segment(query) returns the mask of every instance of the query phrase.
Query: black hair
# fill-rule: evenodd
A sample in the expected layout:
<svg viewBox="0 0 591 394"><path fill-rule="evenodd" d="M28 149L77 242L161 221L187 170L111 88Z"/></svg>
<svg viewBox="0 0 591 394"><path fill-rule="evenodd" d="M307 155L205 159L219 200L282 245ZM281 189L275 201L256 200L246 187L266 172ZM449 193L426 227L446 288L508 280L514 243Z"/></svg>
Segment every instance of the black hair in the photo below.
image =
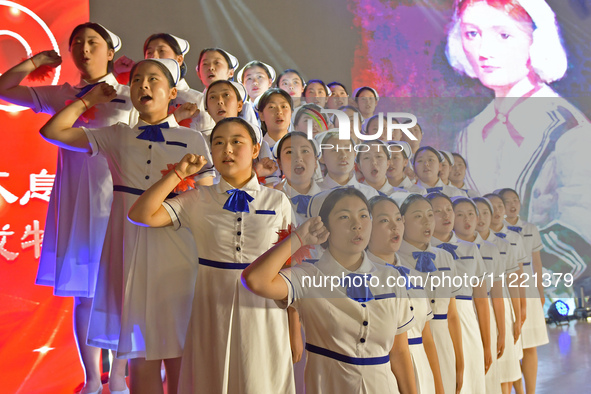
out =
<svg viewBox="0 0 591 394"><path fill-rule="evenodd" d="M325 91L326 96L328 97L329 95L329 90L327 86L322 80L318 79L313 79L309 80L304 88L302 95L303 94L304 98L307 90L311 84L316 83L321 84L323 87Z"/></svg>
<svg viewBox="0 0 591 394"><path fill-rule="evenodd" d="M433 193L429 193L424 197L430 201L432 201L437 198L442 198L446 199L453 207L453 202L450 197L440 192L431 192Z"/></svg>
<svg viewBox="0 0 591 394"><path fill-rule="evenodd" d="M128 84L131 85L135 71L140 64L144 62L150 62L157 65L163 73L167 80L170 88L175 87L176 85L172 75L169 69L165 65L158 61L154 59L145 59L135 63L130 72L130 76Z"/></svg>
<svg viewBox="0 0 591 394"><path fill-rule="evenodd" d="M375 89L371 87L367 86L366 86L359 88L355 93L355 100L357 103L357 99L361 93L361 92L366 91L372 92L371 93L375 96L373 97L377 98Z"/></svg>
<svg viewBox="0 0 591 394"><path fill-rule="evenodd" d="M387 160L390 160L391 154L388 148L389 145L383 141L379 139L369 141L367 145L371 145L374 146L376 142L377 143L381 144L385 153L387 157ZM359 150L356 154L355 158L355 162L359 164L359 159L361 154L369 152L367 151L363 151Z"/></svg>
<svg viewBox="0 0 591 394"><path fill-rule="evenodd" d="M212 48L206 48L201 51L198 59L197 66L198 70L203 56L208 52L217 52L223 56L223 57L226 61L228 65L229 70L233 69L232 62L227 52L220 48L214 47L210 47ZM233 80L233 77L229 79L229 80Z"/></svg>
<svg viewBox="0 0 591 394"><path fill-rule="evenodd" d="M324 225L328 228L329 216L331 212L334 207L341 199L351 196L360 198L369 210L369 204L366 197L359 190L352 187L345 187L341 188L338 188L332 191L326 198L322 204L320 209L319 214ZM325 249L328 249L329 242L328 240L320 245Z"/></svg>
<svg viewBox="0 0 591 394"><path fill-rule="evenodd" d="M337 86L339 86L343 88L347 94L347 95L349 94L347 89L342 83L335 81L332 82L326 85L327 87L332 89L332 87Z"/></svg>
<svg viewBox="0 0 591 394"><path fill-rule="evenodd" d="M441 156L443 156L439 151L434 148L430 146L423 146L418 149L413 156L413 166L414 166L416 159L420 153L426 150L427 150L435 154L438 159L439 163L443 162L443 160L446 160Z"/></svg>
<svg viewBox="0 0 591 394"><path fill-rule="evenodd" d="M106 41L108 48L114 50L114 44L112 40L110 35L104 27L99 24L91 22L87 22L82 24L77 25L73 30L70 36L68 41L69 45L69 50L71 50L72 42L79 31L86 28L89 28L95 31ZM113 60L110 60L107 65L107 72L110 73L113 69Z"/></svg>
<svg viewBox="0 0 591 394"><path fill-rule="evenodd" d="M248 122L243 119L239 117L229 117L221 120L216 124L212 131L210 135L210 144L212 143L214 135L217 129L227 123L236 123L240 125L246 129L254 145L258 143L256 134L252 126Z"/></svg>
<svg viewBox="0 0 591 394"><path fill-rule="evenodd" d="M473 203L482 203L486 205L489 209L491 211L491 215L494 211L494 208L492 207L492 203L484 197L475 197L471 199L475 202Z"/></svg>
<svg viewBox="0 0 591 394"><path fill-rule="evenodd" d="M270 100L273 95L279 95L283 97L289 104L292 111L293 109L293 101L290 95L285 90L278 88L270 88L261 95L257 105L257 111L262 112Z"/></svg>
<svg viewBox="0 0 591 394"><path fill-rule="evenodd" d="M432 206L431 201L419 194L410 194L404 201L400 206L400 214L404 216L408 210L410 206L416 202L420 201L424 201L428 203L431 207Z"/></svg>
<svg viewBox="0 0 591 394"><path fill-rule="evenodd" d="M490 193L486 194L482 197L488 198L490 201L490 198L498 198L502 200L501 196L495 193Z"/></svg>
<svg viewBox="0 0 591 394"><path fill-rule="evenodd" d="M151 41L158 39L164 40L177 56L183 56L182 51L177 40L168 33L156 33L148 37L144 44L143 49L144 57L146 52L147 48ZM183 57L183 61L180 67L180 72L181 72L180 76L182 79L186 75L187 67Z"/></svg>
<svg viewBox="0 0 591 394"><path fill-rule="evenodd" d="M293 69L286 69L278 75L276 81L276 87L279 87L280 83L282 77L289 73L293 73L297 75L299 78L303 88L306 86L305 80L304 79L300 73L297 70Z"/></svg>
<svg viewBox="0 0 591 394"><path fill-rule="evenodd" d="M469 203L474 208L477 215L479 215L479 212L475 202L471 199L467 197L457 197L452 200L452 205L455 211L455 207L460 204L463 203Z"/></svg>
<svg viewBox="0 0 591 394"><path fill-rule="evenodd" d="M465 167L467 167L467 165L466 161L463 156L458 153L454 153L456 152L452 153L452 156L457 157L455 158L460 158L463 162Z"/></svg>
<svg viewBox="0 0 591 394"><path fill-rule="evenodd" d="M218 84L225 84L230 86L235 93L238 102L242 102L243 100L239 91L230 80L217 80L213 82L212 82L206 90L205 93L209 92L212 88ZM207 97L204 97L204 108L207 112ZM240 114L243 112L241 111L238 113Z"/></svg>
<svg viewBox="0 0 591 394"><path fill-rule="evenodd" d="M375 206L381 202L386 201L393 203L396 207L400 210L397 203L390 197L383 195L379 195L371 198L368 202L368 207L371 214L373 215L373 213Z"/></svg>
<svg viewBox="0 0 591 394"><path fill-rule="evenodd" d="M243 83L244 81L244 76L247 70L254 67L259 67L263 69L267 75L270 81L272 78L272 76L270 71L267 66L263 63L257 60L253 60L248 63L244 66L243 71L241 77L242 77L240 82Z"/></svg>
<svg viewBox="0 0 591 394"><path fill-rule="evenodd" d="M511 192L515 194L520 200L520 196L519 195L514 189L510 188L503 188L495 192L495 194L497 194L502 200L505 193Z"/></svg>
<svg viewBox="0 0 591 394"><path fill-rule="evenodd" d="M288 133L278 142L277 151L277 157L280 161L281 150L283 146L284 142L293 137L300 137L304 138L309 141L309 142L312 147L316 157L318 154L316 146L313 141L308 139L306 134L302 132L298 131L293 131Z"/></svg>

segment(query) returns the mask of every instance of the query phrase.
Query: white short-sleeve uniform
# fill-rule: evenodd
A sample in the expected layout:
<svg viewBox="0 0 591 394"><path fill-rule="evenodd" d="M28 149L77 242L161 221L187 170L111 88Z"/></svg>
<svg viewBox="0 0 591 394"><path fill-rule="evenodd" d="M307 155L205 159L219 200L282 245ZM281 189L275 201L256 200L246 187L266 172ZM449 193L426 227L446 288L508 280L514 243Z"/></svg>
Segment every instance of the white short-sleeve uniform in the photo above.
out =
<svg viewBox="0 0 591 394"><path fill-rule="evenodd" d="M440 192L449 197L467 197L467 195L464 191L459 189L454 186L446 185L439 178L437 182L433 187L424 184L419 180L417 180L417 185L425 189L426 194L437 191Z"/></svg>
<svg viewBox="0 0 591 394"><path fill-rule="evenodd" d="M505 234L506 238L509 242L516 256L518 263L523 269L528 262L531 262L531 258L526 251L522 237L516 232L509 230L505 223L498 233L499 234ZM507 281L506 286L511 287L519 286L523 279L520 277L514 276L510 276ZM516 349L516 353L519 359L523 359L523 350L522 337L520 333L519 339L515 345ZM513 315L515 313L512 308ZM516 321L515 315L514 318Z"/></svg>
<svg viewBox="0 0 591 394"><path fill-rule="evenodd" d="M378 196L379 194L374 188L361 183L358 181L353 173L350 177L349 181L344 185L340 185L327 174L324 178L324 180L317 185L324 191L338 187L353 187L361 192L368 200L375 196Z"/></svg>
<svg viewBox="0 0 591 394"><path fill-rule="evenodd" d="M295 393L288 328L287 313L272 301L255 295L241 285L240 276L243 269L271 247L278 241L278 231L286 228L291 222L291 206L283 192L259 185L255 174L242 189L255 199L249 203L249 212L233 212L222 208L230 196L226 191L236 189L222 178L218 184L197 189L165 201L163 205L170 215L175 228L189 228L199 251L199 271L181 370L179 393Z"/></svg>
<svg viewBox="0 0 591 394"><path fill-rule="evenodd" d="M58 157L55 181L48 206L43 243L36 283L42 285L53 286L55 295L63 296L94 297L97 275L112 199L112 182L106 159L100 156L90 157L84 153L58 148ZM132 104L129 95L129 87L119 84L111 73L98 80L113 85L117 93L115 101L94 106L85 116L87 123L80 117L73 126L102 127L120 122L129 123ZM53 115L65 107L67 102L77 100L76 96L87 83L83 79L75 87L67 83L59 86L50 86L28 87L34 102L33 111L46 113Z"/></svg>
<svg viewBox="0 0 591 394"><path fill-rule="evenodd" d="M472 299L473 291L469 281L463 280L460 289L456 295L456 305L461 325L464 362L464 375L461 393L467 394L480 392L485 385L484 354L484 350L477 317ZM482 279L487 271L477 246L473 243L460 240L454 233L447 243L458 247L455 252L458 257L455 261L458 275L463 278L470 278L474 277ZM434 247L440 246L443 242L433 237L430 241Z"/></svg>
<svg viewBox="0 0 591 394"><path fill-rule="evenodd" d="M288 286L288 301L283 306L293 306L300 314L306 336L307 363L305 369L306 393L399 393L395 376L391 369L389 354L393 346L396 335L406 332L415 323L405 288L394 284L388 285L388 277L396 278L400 275L397 270L391 267L381 267L372 263L364 252L362 264L354 273L359 274L368 274L380 280L377 287L369 286L373 299L359 302L347 297L346 289L341 286L336 286L331 290L330 278L336 277L341 278L352 273L339 264L327 250L315 265L305 263L294 267L282 270L281 275ZM322 286L324 278L328 278L328 286ZM322 284L317 287L309 285L311 283ZM361 365L372 361L375 365Z"/></svg>
<svg viewBox="0 0 591 394"><path fill-rule="evenodd" d="M411 309L413 312L415 323L408 331L408 335L409 349L413 363L416 385L418 394L427 394L435 392L435 388L433 374L423 344L422 335L425 324L433 318L433 313L425 290L423 286L415 281L410 281L409 277L414 277L419 276L418 271L405 267L398 267L404 270L406 276L405 281L406 288L410 301ZM367 252L369 258L375 264L384 266L389 265L383 260L371 252Z"/></svg>
<svg viewBox="0 0 591 394"><path fill-rule="evenodd" d="M374 188L378 193L380 195L389 196L394 193L397 192L405 192L406 190L402 188L395 187L389 184L387 180L384 183L381 188L377 189ZM360 183L362 184L373 188L373 186L369 185L364 179L364 181Z"/></svg>
<svg viewBox="0 0 591 394"><path fill-rule="evenodd" d="M463 182L461 187L459 187L457 188L463 191L471 198L480 197L480 194L475 190L471 189Z"/></svg>
<svg viewBox="0 0 591 394"><path fill-rule="evenodd" d="M480 234L476 232L476 238L474 242L478 247L487 271L485 278L487 287L487 293L490 296L490 290L494 282L500 282L505 273L506 261L502 257L499 249L494 243L484 240ZM491 297L488 299L489 307L490 339L491 352L493 356L491 365L485 376L486 388L486 394L502 394L499 366L496 356L498 330L496 317Z"/></svg>
<svg viewBox="0 0 591 394"><path fill-rule="evenodd" d="M537 226L531 223L526 222L519 218L515 226L523 230L517 231L521 236L529 261L523 264L523 270L528 280L525 283L526 305L527 309L526 314L526 319L522 328L522 343L524 349L540 346L549 343L546 324L542 304L541 306L540 295L536 281L534 278L534 270L532 260L532 253L541 251L543 247L542 241ZM506 222L504 223L508 226L514 226Z"/></svg>
<svg viewBox="0 0 591 394"><path fill-rule="evenodd" d="M400 259L400 264L412 270L408 277L415 285L424 287L434 317L429 322L433 338L436 346L445 393L455 393L456 383L456 359L452 340L449 331L447 316L450 298L455 296L458 290L446 280L456 276L456 267L451 254L444 250L429 246L426 251L435 254L434 264L437 270L432 272L420 272L415 269L417 264L412 252L424 252L403 240L397 255Z"/></svg>
<svg viewBox="0 0 591 394"><path fill-rule="evenodd" d="M498 364L499 378L501 383L512 382L518 380L521 376L521 371L519 361L519 356L514 342L513 329L515 318L511 301L511 297L507 285L503 289L503 298L505 310L505 347L503 355L497 360ZM516 248L512 247L505 234L499 233L502 236L496 235L493 231L489 231L488 237L484 240L494 243L498 248L505 268L504 277L505 275L505 284L511 274L519 270L519 264L517 260L517 255Z"/></svg>
<svg viewBox="0 0 591 394"><path fill-rule="evenodd" d="M408 176L404 175L404 177L400 184L394 187L402 188L406 190L411 193L415 193L424 195L426 192L425 188L414 183Z"/></svg>
<svg viewBox="0 0 591 394"><path fill-rule="evenodd" d="M171 127L161 130L166 142L154 142L136 138L143 132L138 128L147 124L142 120L133 128L120 123L112 126L98 129L85 129L94 156L99 155L107 159L113 180L113 201L101 259L96 292L89 324L88 343L94 346L116 350L119 358L167 359L181 356L187 329L197 270L197 253L189 232L176 232L171 228L150 228L137 226L127 219L128 212L140 194L161 178L169 165L179 162L186 153L194 153L202 155L211 163L211 158L203 137L191 129L178 126L172 114L164 120ZM208 163L197 175L196 179L212 176L214 171Z"/></svg>

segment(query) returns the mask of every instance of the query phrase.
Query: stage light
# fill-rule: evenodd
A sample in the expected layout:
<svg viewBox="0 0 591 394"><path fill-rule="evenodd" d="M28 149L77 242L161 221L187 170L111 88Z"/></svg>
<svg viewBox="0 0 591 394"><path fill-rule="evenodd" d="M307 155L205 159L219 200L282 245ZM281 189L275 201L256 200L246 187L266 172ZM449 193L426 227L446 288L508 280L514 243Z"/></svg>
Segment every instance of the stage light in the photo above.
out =
<svg viewBox="0 0 591 394"><path fill-rule="evenodd" d="M568 321L570 308L564 301L558 300L551 304L548 310L548 317L551 322L558 323L564 321Z"/></svg>
<svg viewBox="0 0 591 394"><path fill-rule="evenodd" d="M10 7L10 13L14 16L19 16L21 12L18 8L14 7Z"/></svg>

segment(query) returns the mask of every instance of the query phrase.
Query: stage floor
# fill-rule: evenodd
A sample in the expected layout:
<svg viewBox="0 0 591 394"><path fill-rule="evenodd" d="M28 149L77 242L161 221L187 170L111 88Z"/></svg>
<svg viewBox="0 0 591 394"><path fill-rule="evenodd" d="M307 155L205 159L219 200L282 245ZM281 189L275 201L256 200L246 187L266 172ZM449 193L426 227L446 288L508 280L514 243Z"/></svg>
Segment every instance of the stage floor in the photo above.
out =
<svg viewBox="0 0 591 394"><path fill-rule="evenodd" d="M556 326L552 324L548 325L550 343L538 349L539 363L537 389L537 393L541 394L570 393L578 393L591 392L591 319L587 321L571 321L568 325Z"/></svg>
<svg viewBox="0 0 591 394"><path fill-rule="evenodd" d="M553 324L547 325L550 343L538 349L539 362L537 394L554 394L558 393L565 394L590 392L591 376L591 319L587 321L571 321L567 325L557 326ZM108 385L105 384L103 394L109 394Z"/></svg>

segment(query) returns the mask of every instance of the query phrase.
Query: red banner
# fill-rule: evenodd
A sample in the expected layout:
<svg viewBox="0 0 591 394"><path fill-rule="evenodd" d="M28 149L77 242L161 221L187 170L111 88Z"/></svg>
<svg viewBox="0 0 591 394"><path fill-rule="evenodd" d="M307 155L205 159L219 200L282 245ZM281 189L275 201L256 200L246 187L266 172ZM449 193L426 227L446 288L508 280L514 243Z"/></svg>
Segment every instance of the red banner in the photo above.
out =
<svg viewBox="0 0 591 394"><path fill-rule="evenodd" d="M2 393L71 393L84 380L72 331L72 298L53 297L52 288L34 285L35 281L48 201L56 166L56 148L42 139L38 131L49 116L0 101L0 233L0 385ZM7 70L25 58L44 50L53 49L59 52L63 58L63 64L52 77L43 82L26 84L61 84L65 82L76 83L79 75L68 53L68 39L73 27L89 19L89 2L73 0L30 0L21 2L0 1L0 72Z"/></svg>

